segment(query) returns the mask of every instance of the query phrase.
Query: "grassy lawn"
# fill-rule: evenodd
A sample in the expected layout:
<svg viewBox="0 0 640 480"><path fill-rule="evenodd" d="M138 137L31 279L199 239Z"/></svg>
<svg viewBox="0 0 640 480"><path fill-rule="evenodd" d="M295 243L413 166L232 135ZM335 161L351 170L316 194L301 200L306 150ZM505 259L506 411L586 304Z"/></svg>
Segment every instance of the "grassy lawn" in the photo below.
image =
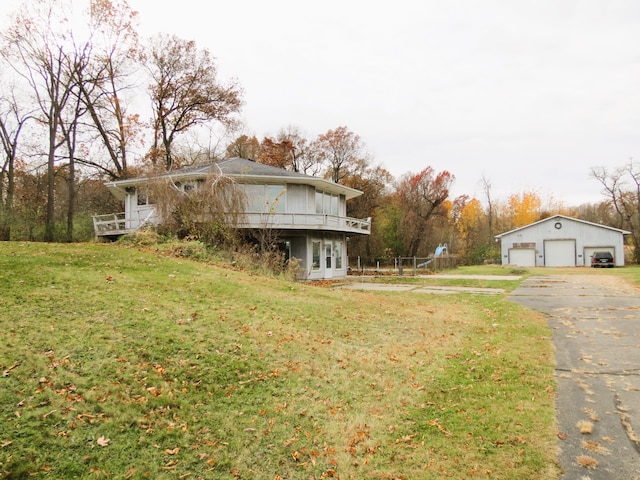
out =
<svg viewBox="0 0 640 480"><path fill-rule="evenodd" d="M0 478L50 478L383 479L552 479L557 477L554 413L554 360L548 327L544 318L498 296L458 294L454 296L345 291L245 273L117 245L98 244L66 245L0 242L0 372Z"/></svg>

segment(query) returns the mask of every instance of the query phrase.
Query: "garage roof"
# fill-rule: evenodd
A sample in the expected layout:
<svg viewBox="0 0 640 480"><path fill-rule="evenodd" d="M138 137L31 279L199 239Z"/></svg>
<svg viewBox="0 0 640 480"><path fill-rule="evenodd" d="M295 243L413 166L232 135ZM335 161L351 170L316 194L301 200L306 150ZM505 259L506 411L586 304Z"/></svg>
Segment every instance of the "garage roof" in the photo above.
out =
<svg viewBox="0 0 640 480"><path fill-rule="evenodd" d="M632 232L616 228L579 219L558 214L518 228L494 236L497 240L505 236L513 233L545 222L556 221L561 219L568 220L592 226L618 232L624 235L630 234Z"/></svg>

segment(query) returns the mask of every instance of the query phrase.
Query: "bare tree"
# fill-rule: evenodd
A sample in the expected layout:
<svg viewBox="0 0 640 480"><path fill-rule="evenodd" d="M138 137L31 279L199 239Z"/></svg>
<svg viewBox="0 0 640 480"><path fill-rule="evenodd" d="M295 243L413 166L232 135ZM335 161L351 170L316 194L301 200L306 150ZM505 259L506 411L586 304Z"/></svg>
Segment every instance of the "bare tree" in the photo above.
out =
<svg viewBox="0 0 640 480"><path fill-rule="evenodd" d="M73 232L76 197L76 153L78 149L79 140L78 138L81 118L86 113L86 109L82 102L79 91L76 89L69 101L69 108L61 112L60 125L60 129L65 143L68 162L67 167L67 186L68 202L67 207L66 238L67 242L73 242ZM80 55L72 63L71 69L74 73L81 72L84 68L86 58ZM75 85L78 89L80 85ZM62 116L65 113L67 117Z"/></svg>
<svg viewBox="0 0 640 480"><path fill-rule="evenodd" d="M298 127L290 125L281 129L277 136L277 141L287 146L288 160L288 169L296 172L314 176L319 175L322 169L322 159L317 148L314 148L314 144L302 133Z"/></svg>
<svg viewBox="0 0 640 480"><path fill-rule="evenodd" d="M47 178L47 202L44 241L54 241L55 192L55 165L58 149L64 142L61 138L61 126L62 112L66 106L74 86L74 79L70 68L68 55L65 51L71 34L69 22L70 15L65 9L65 3L45 0L36 0L28 11L22 9L16 16L13 22L5 33L3 39L6 46L3 50L3 56L16 73L27 82L39 111L38 121L46 127L48 143L46 152Z"/></svg>
<svg viewBox="0 0 640 480"><path fill-rule="evenodd" d="M95 161L95 155L78 159L79 163L90 166L107 175L112 179L127 177L127 172L130 159L129 147L140 139L141 133L141 124L138 115L128 113L123 93L133 87L132 74L137 66L139 46L134 23L136 16L125 0L92 0L89 20L91 36L82 53L86 60L85 67L75 70L80 98L91 119L91 124L107 154L108 162Z"/></svg>
<svg viewBox="0 0 640 480"><path fill-rule="evenodd" d="M154 139L150 159L155 166L161 159L166 170L172 170L175 162L173 147L177 136L196 126L215 121L232 124L234 113L238 112L241 106L241 89L234 81L227 85L223 85L218 81L215 63L207 50L200 50L193 41L183 40L175 36L160 35L153 42L145 55L144 62L151 76L151 83L149 89L153 107L153 121Z"/></svg>
<svg viewBox="0 0 640 480"><path fill-rule="evenodd" d="M640 265L640 167L631 159L627 164L610 171L604 167L595 167L591 169L591 176L598 181L603 187L602 193L607 197L617 215L618 223L617 227L630 230L634 246L634 262Z"/></svg>
<svg viewBox="0 0 640 480"><path fill-rule="evenodd" d="M493 223L494 217L494 207L493 203L492 190L493 186L490 180L483 174L480 180L481 187L483 191L487 205L488 234L488 241L491 242L493 241L494 227Z"/></svg>
<svg viewBox="0 0 640 480"><path fill-rule="evenodd" d="M16 185L15 173L20 135L25 125L31 118L31 112L23 113L13 89L6 89L7 95L0 98L0 144L2 148L3 157L0 166L0 240L7 241L11 239L11 228L14 218L14 200Z"/></svg>

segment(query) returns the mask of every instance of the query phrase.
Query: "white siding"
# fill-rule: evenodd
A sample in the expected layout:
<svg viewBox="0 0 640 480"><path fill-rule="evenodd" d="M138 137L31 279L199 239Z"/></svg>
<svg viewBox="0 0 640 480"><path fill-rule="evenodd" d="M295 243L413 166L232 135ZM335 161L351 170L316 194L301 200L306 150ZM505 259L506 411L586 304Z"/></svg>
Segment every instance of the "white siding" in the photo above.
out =
<svg viewBox="0 0 640 480"><path fill-rule="evenodd" d="M617 266L624 266L624 249L623 234L618 230L565 217L550 217L550 218L504 234L500 236L503 265L510 262L510 251L515 248L535 248L536 266L543 266L576 265L580 266L589 264L589 255L596 250L610 250L614 255Z"/></svg>
<svg viewBox="0 0 640 480"><path fill-rule="evenodd" d="M287 187L287 213L311 213L308 206L309 202L308 200L309 192L314 192L313 188L303 185L288 184Z"/></svg>

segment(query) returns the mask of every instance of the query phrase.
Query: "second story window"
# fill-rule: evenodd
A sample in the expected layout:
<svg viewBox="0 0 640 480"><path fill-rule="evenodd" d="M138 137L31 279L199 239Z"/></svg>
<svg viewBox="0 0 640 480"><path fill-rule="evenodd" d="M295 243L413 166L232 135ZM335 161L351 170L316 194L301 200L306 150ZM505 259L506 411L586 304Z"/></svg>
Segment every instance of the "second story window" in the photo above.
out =
<svg viewBox="0 0 640 480"><path fill-rule="evenodd" d="M282 185L245 185L244 190L247 201L247 213L267 213L271 214L278 213L286 213L286 188Z"/></svg>
<svg viewBox="0 0 640 480"><path fill-rule="evenodd" d="M315 196L315 210L317 214L333 215L338 216L339 214L339 195L327 193L316 189Z"/></svg>

